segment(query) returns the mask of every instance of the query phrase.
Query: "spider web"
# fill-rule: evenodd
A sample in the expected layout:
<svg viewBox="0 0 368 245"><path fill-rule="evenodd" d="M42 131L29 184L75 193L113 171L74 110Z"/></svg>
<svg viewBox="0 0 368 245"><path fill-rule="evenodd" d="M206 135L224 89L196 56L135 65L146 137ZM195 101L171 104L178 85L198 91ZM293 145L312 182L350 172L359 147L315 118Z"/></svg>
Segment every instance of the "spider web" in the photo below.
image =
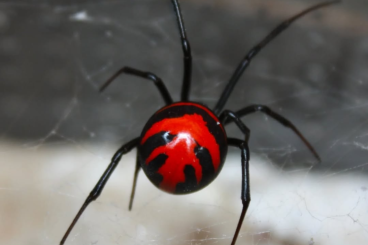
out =
<svg viewBox="0 0 368 245"><path fill-rule="evenodd" d="M123 75L102 94L98 93L98 87L118 69L125 65L153 72L162 78L175 100L179 98L182 75L182 54L175 18L169 1L152 0L82 1L4 1L0 1L0 136L0 243L9 245L30 244L58 244L67 227L104 170L118 147L139 134L144 124L153 112L164 104L154 85L139 78ZM250 104L264 104L291 120L304 134L320 154L322 162L318 165L313 156L293 133L265 115L257 114L245 117L243 121L251 130L251 189L252 201L236 244L368 244L367 188L368 144L368 38L367 2L354 0L320 10L302 19L262 50L242 77L225 108L235 110ZM99 199L90 205L72 232L66 244L172 244L179 245L230 244L240 213L240 152L231 148L223 171L213 183L202 191L190 195L174 196L158 191L141 172L132 212L127 209L134 169L135 151L123 158ZM231 74L244 54L282 20L311 5L310 1L276 0L258 1L250 0L194 1L182 1L183 13L192 48L194 65L191 99L213 107ZM227 127L228 136L241 137L237 128L233 125Z"/></svg>

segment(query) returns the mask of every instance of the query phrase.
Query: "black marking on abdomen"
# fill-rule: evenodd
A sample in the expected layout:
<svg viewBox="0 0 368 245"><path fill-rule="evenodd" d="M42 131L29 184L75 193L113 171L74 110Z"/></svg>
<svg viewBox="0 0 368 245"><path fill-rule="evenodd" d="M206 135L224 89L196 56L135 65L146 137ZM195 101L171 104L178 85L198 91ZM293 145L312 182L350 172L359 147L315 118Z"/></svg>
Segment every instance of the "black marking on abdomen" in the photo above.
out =
<svg viewBox="0 0 368 245"><path fill-rule="evenodd" d="M185 165L183 172L184 172L185 176L185 182L176 184L176 188L175 193L180 194L190 193L198 189L197 184L197 183L194 166L190 165Z"/></svg>

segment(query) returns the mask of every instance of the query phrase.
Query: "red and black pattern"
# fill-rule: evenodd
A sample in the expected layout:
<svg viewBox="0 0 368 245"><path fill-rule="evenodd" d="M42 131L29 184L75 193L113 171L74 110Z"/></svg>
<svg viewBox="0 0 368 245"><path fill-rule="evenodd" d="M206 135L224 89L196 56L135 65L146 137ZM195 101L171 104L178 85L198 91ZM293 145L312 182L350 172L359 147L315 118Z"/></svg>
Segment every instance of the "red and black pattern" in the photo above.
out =
<svg viewBox="0 0 368 245"><path fill-rule="evenodd" d="M191 102L178 102L165 107L154 114L149 120L142 131L139 149L140 162L141 166L150 180L159 188L170 193L183 194L196 191L206 186L216 178L223 165L227 151L227 138L223 127L219 120L210 109L202 105Z"/></svg>
<svg viewBox="0 0 368 245"><path fill-rule="evenodd" d="M180 102L174 103L172 98L161 78L152 73L126 66L122 67L101 86L100 91L102 91L121 74L133 75L147 80L153 83L160 93L166 105L152 116L144 127L141 136L134 138L120 147L113 156L109 165L95 186L90 193L61 240L60 245L63 245L79 218L90 203L98 198L108 180L123 156L133 149L138 147L138 154L129 205L131 211L134 198L138 174L141 167L152 183L162 190L175 194L185 194L197 191L206 186L217 177L224 163L228 145L239 148L241 153L241 201L243 206L237 226L231 244L235 245L239 233L250 202L249 153L248 142L250 135L250 129L242 122L241 117L257 112L262 112L292 130L303 142L320 162L320 158L312 146L294 125L290 121L264 105L250 105L235 112L223 109L239 79L254 57L272 40L287 28L294 21L312 11L339 2L333 0L311 6L281 23L247 53L234 71L215 106L213 111L202 105L194 102L189 102L192 68L192 58L190 45L186 33L178 0L171 0L177 19L183 55L184 70ZM242 134L242 138L227 138L226 133L223 126L234 122Z"/></svg>

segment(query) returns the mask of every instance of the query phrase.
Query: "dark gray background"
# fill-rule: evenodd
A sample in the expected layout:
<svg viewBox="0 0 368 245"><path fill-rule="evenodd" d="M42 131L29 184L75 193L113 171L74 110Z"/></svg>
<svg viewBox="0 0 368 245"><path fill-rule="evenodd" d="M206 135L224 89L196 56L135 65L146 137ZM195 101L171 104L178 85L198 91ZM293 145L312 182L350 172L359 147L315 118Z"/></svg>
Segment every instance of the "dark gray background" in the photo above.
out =
<svg viewBox="0 0 368 245"><path fill-rule="evenodd" d="M75 1L14 1L0 1L0 211L0 243L9 245L28 244L57 244L70 221L117 148L139 134L145 122L164 103L157 90L152 84L139 78L123 75L102 94L98 93L98 87L117 70L125 65L153 72L162 78L175 100L179 99L182 76L182 54L176 22L170 2L161 0ZM260 52L240 80L225 108L235 110L254 103L265 104L292 121L312 144L321 156L322 163L317 166L313 156L292 132L262 114L255 114L242 119L252 131L250 138L253 200L242 231L243 240L249 244L313 244L314 235L304 236L309 231L316 236L316 244L367 244L348 238L367 237L366 224L368 145L368 10L366 1L352 0L319 10L301 19ZM135 156L125 158L110 181L101 199L91 206L74 231L68 244L79 238L87 244L187 244L229 244L240 210L239 183L232 185L233 178L240 182L240 177L226 174L233 166L239 172L239 151L231 148L224 171L212 185L196 194L176 198L158 191L140 175L136 205L132 212L126 210ZM234 69L245 53L281 21L318 1L276 0L231 0L201 1L182 1L182 9L193 53L193 81L190 99L202 102L213 108ZM141 243L135 241L135 231L141 228L149 234ZM235 125L226 129L230 136L242 137ZM296 223L309 223L309 227L303 230L291 223L296 212ZM330 227L328 231L318 229L309 219L320 221L321 227ZM273 169L272 175L260 170L265 166ZM282 222L291 224L292 228L284 230ZM309 190L303 189L307 183L313 183ZM286 185L278 189L278 179ZM276 218L276 224L264 222ZM321 211L314 203L327 208ZM325 237L328 242L322 243L320 236ZM172 211L167 215L161 215L165 210ZM340 208L348 202L348 208ZM342 230L334 229L341 224Z"/></svg>
<svg viewBox="0 0 368 245"><path fill-rule="evenodd" d="M28 144L44 139L43 143L75 141L79 143L88 142L109 142L117 146L138 135L147 118L164 103L153 85L141 79L123 75L101 95L97 91L98 87L119 68L126 65L153 72L162 78L175 99L179 98L182 75L182 55L171 5L164 1L147 1L44 1L0 3L1 10L0 85L0 127L1 139ZM360 1L350 1L317 11L299 21L261 52L239 82L225 108L235 110L252 103L258 103L268 105L295 123L316 148L323 159L323 168L336 171L360 165L366 163L367 127L367 67L368 59L366 6ZM197 4L193 1L187 1L182 6L189 37L192 45L194 66L191 99L202 102L213 107L232 72L247 50L270 31L277 23L308 5L298 1L250 1L219 2ZM295 136L272 120L261 115L248 116L244 121L252 129L251 148L253 152L264 153L274 159L289 157L292 162L313 162L313 158ZM90 19L85 21L79 21L73 18L79 14L87 13ZM235 128L230 127L229 135L239 134ZM366 172L364 167L355 170Z"/></svg>

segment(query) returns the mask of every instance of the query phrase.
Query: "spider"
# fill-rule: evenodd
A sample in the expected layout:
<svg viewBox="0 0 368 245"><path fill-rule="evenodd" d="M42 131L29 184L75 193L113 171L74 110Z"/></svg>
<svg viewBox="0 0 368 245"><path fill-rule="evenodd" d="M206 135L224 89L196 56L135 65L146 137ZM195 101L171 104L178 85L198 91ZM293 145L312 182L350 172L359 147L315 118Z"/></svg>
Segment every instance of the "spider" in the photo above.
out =
<svg viewBox="0 0 368 245"><path fill-rule="evenodd" d="M228 146L238 147L241 152L242 183L241 190L241 199L243 206L231 245L235 244L250 202L249 169L249 153L248 142L250 135L250 130L240 119L244 116L256 112L262 112L290 129L300 138L319 162L320 158L312 146L294 125L288 120L264 105L251 105L235 112L223 109L237 82L254 57L272 40L287 28L291 23L308 13L317 9L339 2L335 1L324 2L310 7L281 23L247 53L234 72L226 86L213 110L200 103L189 101L189 95L191 82L192 60L190 45L186 32L183 19L178 0L172 0L180 35L184 58L184 70L180 102L174 102L162 80L154 74L129 67L124 67L119 70L101 86L100 92L104 90L114 79L122 74L128 74L146 79L154 83L161 95L166 105L153 114L144 127L140 136L133 139L119 148L112 158L111 162L87 198L69 227L59 245L64 243L76 223L89 204L98 198L108 180L124 154L137 147L137 157L133 182L129 205L131 211L134 197L138 173L142 168L152 183L160 189L172 194L187 194L200 190L212 182L218 175L225 161ZM227 137L224 127L233 121L245 137L241 139Z"/></svg>

